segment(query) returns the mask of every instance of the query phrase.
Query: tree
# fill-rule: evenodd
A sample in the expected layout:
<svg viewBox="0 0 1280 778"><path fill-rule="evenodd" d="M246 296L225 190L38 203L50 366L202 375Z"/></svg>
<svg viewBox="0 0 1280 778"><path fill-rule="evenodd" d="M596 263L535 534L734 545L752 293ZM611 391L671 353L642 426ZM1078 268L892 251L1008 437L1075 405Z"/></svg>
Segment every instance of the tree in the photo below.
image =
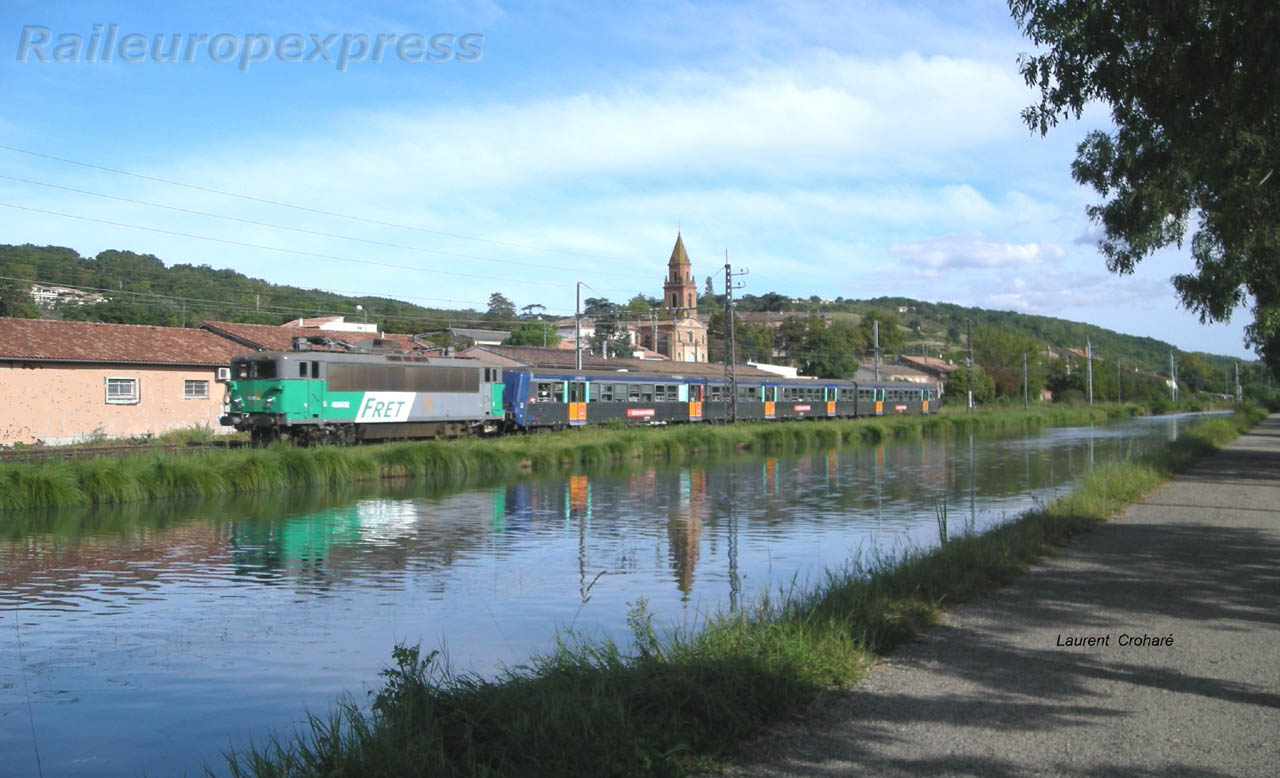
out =
<svg viewBox="0 0 1280 778"><path fill-rule="evenodd" d="M604 315L611 315L615 313L618 307L617 305L606 298L594 297L590 297L583 300L582 314L585 316L596 317Z"/></svg>
<svg viewBox="0 0 1280 778"><path fill-rule="evenodd" d="M1223 388L1222 374L1214 369L1200 354L1192 353L1184 353L1178 359L1177 375L1178 381L1183 390L1189 392L1203 391L1222 392Z"/></svg>
<svg viewBox="0 0 1280 778"><path fill-rule="evenodd" d="M635 294L623 307L624 310L632 312L646 312L660 307L660 302L654 299L641 294Z"/></svg>
<svg viewBox="0 0 1280 778"><path fill-rule="evenodd" d="M516 319L516 309L513 302L500 293L494 291L489 298L488 309L485 315L488 320L495 321L510 321Z"/></svg>
<svg viewBox="0 0 1280 778"><path fill-rule="evenodd" d="M850 337L854 334L852 330L838 326L828 326L820 319L815 317L811 322L810 330L804 344L804 351L800 361L802 374L822 378L850 378L858 367Z"/></svg>
<svg viewBox="0 0 1280 778"><path fill-rule="evenodd" d="M897 315L875 309L864 314L859 326L862 337L870 348L874 346L874 322L879 322L879 345L882 354L888 352L899 352L905 341L905 337L899 327Z"/></svg>
<svg viewBox="0 0 1280 778"><path fill-rule="evenodd" d="M1032 130L1045 134L1063 118L1080 117L1086 103L1097 100L1109 105L1115 132L1092 131L1079 146L1071 174L1079 183L1091 185L1106 201L1086 210L1106 234L1098 245L1110 271L1127 275L1140 260L1169 245L1181 246L1192 220L1196 223L1189 245L1198 270L1173 277L1182 305L1205 322L1228 322L1234 309L1252 296L1254 321L1246 327L1246 342L1262 356L1274 375L1280 376L1280 178L1274 166L1280 155L1280 101L1276 100L1276 74L1280 72L1280 7L1274 3L1213 0L1177 3L1133 2L1129 0L1009 0L1015 22L1042 53L1021 56L1019 69L1029 85L1040 90L1040 103L1024 109L1023 118Z"/></svg>
<svg viewBox="0 0 1280 778"><path fill-rule="evenodd" d="M40 308L36 305L32 296L32 285L30 281L22 279L36 279L35 270L29 265L23 264L16 264L10 266L4 274L12 278L0 279L0 316L15 318L39 318L41 314Z"/></svg>
<svg viewBox="0 0 1280 778"><path fill-rule="evenodd" d="M972 389L975 403L987 402L993 399L995 395L995 384L991 377L979 366L971 367L961 367L952 372L947 380L946 389L947 394L954 398L963 405L967 403L967 392Z"/></svg>
<svg viewBox="0 0 1280 778"><path fill-rule="evenodd" d="M548 322L522 324L512 331L509 337L503 341L503 345L518 345L556 348L560 342L560 338L552 324Z"/></svg>
<svg viewBox="0 0 1280 778"><path fill-rule="evenodd" d="M520 308L522 319L538 319L545 315L546 310L546 306L541 304L528 304Z"/></svg>
<svg viewBox="0 0 1280 778"><path fill-rule="evenodd" d="M1044 372L1041 366L1040 349L1034 338L1014 332L1007 328L983 325L974 330L973 337L975 359L993 379L997 393L1003 396L1021 397L1023 393L1022 370L1024 354L1027 358L1028 392L1029 396L1036 396L1045 383Z"/></svg>

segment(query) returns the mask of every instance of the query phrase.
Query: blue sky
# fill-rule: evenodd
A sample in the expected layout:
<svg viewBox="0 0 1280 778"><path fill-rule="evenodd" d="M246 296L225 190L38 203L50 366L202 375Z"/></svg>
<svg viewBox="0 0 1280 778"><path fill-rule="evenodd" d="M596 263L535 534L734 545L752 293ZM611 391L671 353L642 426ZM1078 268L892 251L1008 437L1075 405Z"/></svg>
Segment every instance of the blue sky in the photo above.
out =
<svg viewBox="0 0 1280 778"><path fill-rule="evenodd" d="M400 298L428 305L484 307L491 292L571 313L577 280L590 285L584 294L624 301L637 293L658 295L677 227L681 228L699 283L729 261L750 270L745 293L858 298L893 295L1057 316L1169 341L1181 348L1252 357L1241 342L1246 310L1227 325L1207 327L1179 308L1168 278L1193 267L1188 250L1162 252L1125 278L1107 273L1084 209L1097 198L1068 176L1075 146L1088 129L1107 126L1101 108L1043 138L1029 134L1017 114L1035 98L1016 72L1016 56L1028 49L1000 0L923 3L829 2L526 3L450 1L413 3L8 2L0 9L0 145L136 174L132 176L0 148L0 242L67 245L88 256L111 247L153 253L166 261L227 267L278 283ZM414 34L438 41L437 53L462 54L461 36L472 34L473 61L403 61L394 49ZM310 40L336 35L323 53L337 60L344 35L352 51L385 35L382 61L327 62ZM150 52L155 35L175 35L192 50L189 61L157 62ZM118 38L111 62L87 61L95 27ZM316 61L281 62L274 46L292 33L299 36L297 57ZM138 34L143 55L121 62L119 43L126 34ZM263 35L264 59L245 55L247 35ZM224 36L215 61L197 35Z"/></svg>

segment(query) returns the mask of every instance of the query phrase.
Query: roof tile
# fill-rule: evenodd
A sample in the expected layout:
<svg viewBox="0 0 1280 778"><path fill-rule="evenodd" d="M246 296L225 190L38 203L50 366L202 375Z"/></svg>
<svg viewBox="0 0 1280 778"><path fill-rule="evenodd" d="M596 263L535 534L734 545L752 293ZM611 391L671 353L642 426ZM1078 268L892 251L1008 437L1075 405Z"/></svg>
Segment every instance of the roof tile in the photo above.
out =
<svg viewBox="0 0 1280 778"><path fill-rule="evenodd" d="M245 347L205 330L159 326L31 319L0 318L0 359L46 360L111 363L226 365L232 357L245 352Z"/></svg>

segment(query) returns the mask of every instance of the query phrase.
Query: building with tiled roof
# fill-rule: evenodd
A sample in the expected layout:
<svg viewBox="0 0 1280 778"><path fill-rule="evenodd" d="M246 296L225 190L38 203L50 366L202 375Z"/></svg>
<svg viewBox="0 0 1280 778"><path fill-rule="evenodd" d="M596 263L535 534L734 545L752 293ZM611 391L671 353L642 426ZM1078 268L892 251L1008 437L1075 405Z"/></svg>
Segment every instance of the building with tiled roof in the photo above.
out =
<svg viewBox="0 0 1280 778"><path fill-rule="evenodd" d="M854 380L861 382L884 381L904 381L919 384L937 384L937 378L923 371L904 365L881 362L878 369L879 377L875 378L877 369L873 360L863 360L855 373Z"/></svg>
<svg viewBox="0 0 1280 778"><path fill-rule="evenodd" d="M287 351L292 349L292 342L295 337L310 337L324 335L357 347L372 340L366 333L357 333L337 332L317 332L315 328L297 326L290 324L280 326L211 321L205 321L199 328L239 344L249 351ZM394 347L404 350L428 349L426 345L415 341L408 334L377 334L377 340L394 342ZM330 350L326 345L312 345L312 350Z"/></svg>
<svg viewBox="0 0 1280 778"><path fill-rule="evenodd" d="M930 375L939 380L946 380L959 366L941 358L902 355L897 358L898 363Z"/></svg>
<svg viewBox="0 0 1280 778"><path fill-rule="evenodd" d="M219 384L219 369L228 366L231 358L248 350L242 345L204 330L139 325L0 318L0 445L74 442L88 439L152 435L200 425L218 429L223 391Z"/></svg>
<svg viewBox="0 0 1280 778"><path fill-rule="evenodd" d="M456 345L464 342L468 345L498 345L511 336L511 331L479 329L471 328L451 328L447 330L454 339Z"/></svg>
<svg viewBox="0 0 1280 778"><path fill-rule="evenodd" d="M301 318L288 322L283 326L288 326L339 332L359 333L369 336L376 337L378 333L378 324L369 322L347 322L342 315L311 318Z"/></svg>

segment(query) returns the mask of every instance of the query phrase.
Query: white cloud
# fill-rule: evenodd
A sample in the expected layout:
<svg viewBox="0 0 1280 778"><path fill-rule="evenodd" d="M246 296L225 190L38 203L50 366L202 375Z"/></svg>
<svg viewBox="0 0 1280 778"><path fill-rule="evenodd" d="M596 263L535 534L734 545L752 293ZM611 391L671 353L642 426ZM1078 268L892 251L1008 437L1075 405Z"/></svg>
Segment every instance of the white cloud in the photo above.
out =
<svg viewBox="0 0 1280 778"><path fill-rule="evenodd" d="M1030 266L1061 259L1065 253L1057 245L1032 243L1020 244L992 241L981 235L958 235L940 237L892 247L892 251L903 265L922 275L934 276L943 271L958 271L981 268L985 269Z"/></svg>

